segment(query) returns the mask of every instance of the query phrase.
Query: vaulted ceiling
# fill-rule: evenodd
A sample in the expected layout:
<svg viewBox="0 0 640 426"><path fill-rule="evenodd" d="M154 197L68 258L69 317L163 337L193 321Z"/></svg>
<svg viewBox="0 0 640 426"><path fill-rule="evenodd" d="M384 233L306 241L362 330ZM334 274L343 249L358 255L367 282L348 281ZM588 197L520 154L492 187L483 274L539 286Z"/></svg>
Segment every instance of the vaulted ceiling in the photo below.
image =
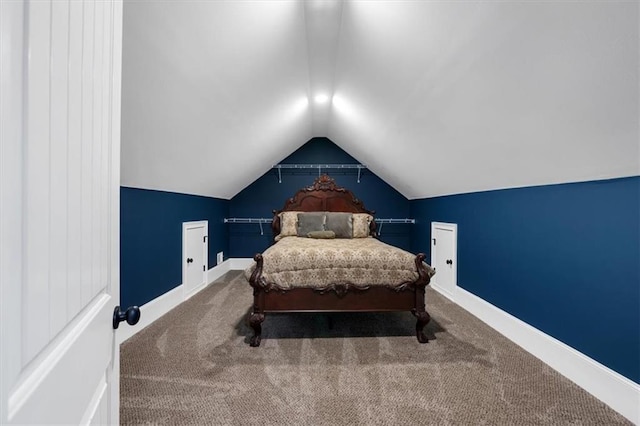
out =
<svg viewBox="0 0 640 426"><path fill-rule="evenodd" d="M326 136L410 199L503 188L640 175L639 136L639 7L637 1L569 2L527 1L357 1L341 0L277 1L211 1L125 0L123 32L122 185L229 199L313 136Z"/></svg>

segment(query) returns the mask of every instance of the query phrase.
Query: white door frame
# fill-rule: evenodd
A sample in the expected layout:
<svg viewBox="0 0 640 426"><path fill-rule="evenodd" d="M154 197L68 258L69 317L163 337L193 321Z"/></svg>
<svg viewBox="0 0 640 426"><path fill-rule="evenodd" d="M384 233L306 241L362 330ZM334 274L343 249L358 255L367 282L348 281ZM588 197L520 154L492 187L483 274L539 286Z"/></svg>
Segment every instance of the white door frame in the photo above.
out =
<svg viewBox="0 0 640 426"><path fill-rule="evenodd" d="M183 222L182 235L182 257L181 261L182 267L182 275L183 295L185 300L196 293L201 287L207 284L208 270L208 220L200 221ZM204 266L203 275L203 284L193 289L189 289L187 286L187 265L186 261L187 255L187 230L195 228L204 228L203 255L203 262Z"/></svg>
<svg viewBox="0 0 640 426"><path fill-rule="evenodd" d="M436 290L450 299L455 301L457 286L457 231L458 229L457 224L453 223L435 222L431 222L431 237L430 241L431 247L431 265L435 267L437 256L437 244L435 240L435 232L437 228L452 232L452 239L453 237L451 259L453 261L452 272L453 290L451 291L438 285L437 280L437 270L431 285Z"/></svg>

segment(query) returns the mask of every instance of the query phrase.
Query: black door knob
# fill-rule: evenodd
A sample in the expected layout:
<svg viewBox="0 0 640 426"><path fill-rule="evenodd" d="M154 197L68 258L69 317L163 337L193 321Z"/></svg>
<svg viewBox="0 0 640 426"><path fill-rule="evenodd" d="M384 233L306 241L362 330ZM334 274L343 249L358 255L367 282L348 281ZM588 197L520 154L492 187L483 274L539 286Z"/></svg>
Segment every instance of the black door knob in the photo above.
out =
<svg viewBox="0 0 640 426"><path fill-rule="evenodd" d="M193 259L191 258L187 258L187 263L192 263L193 261Z"/></svg>
<svg viewBox="0 0 640 426"><path fill-rule="evenodd" d="M451 259L447 259L449 260L446 260L446 264L452 265L453 261Z"/></svg>
<svg viewBox="0 0 640 426"><path fill-rule="evenodd" d="M135 325L139 320L141 315L140 310L138 306L133 306L129 307L126 311L121 311L120 306L116 306L114 310L113 319L112 325L115 330L119 327L119 323L126 320L129 325Z"/></svg>

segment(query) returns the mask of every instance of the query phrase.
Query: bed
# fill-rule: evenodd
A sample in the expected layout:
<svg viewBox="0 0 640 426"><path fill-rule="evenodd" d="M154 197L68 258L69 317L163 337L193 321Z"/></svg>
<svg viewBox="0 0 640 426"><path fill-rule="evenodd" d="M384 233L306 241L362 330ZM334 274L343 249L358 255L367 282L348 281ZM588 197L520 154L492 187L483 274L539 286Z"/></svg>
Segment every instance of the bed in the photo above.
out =
<svg viewBox="0 0 640 426"><path fill-rule="evenodd" d="M435 271L425 263L425 253L415 255L377 240L374 212L366 209L350 190L337 186L334 180L325 174L317 178L312 186L300 190L286 202L282 210L274 210L272 225L275 243L266 250L254 256L254 263L244 272L253 290L254 301L248 316L248 322L254 333L248 341L254 348L261 344L262 324L267 313L298 312L380 312L409 311L416 317L416 338L421 343L429 342L423 330L431 318L425 308L425 289Z"/></svg>

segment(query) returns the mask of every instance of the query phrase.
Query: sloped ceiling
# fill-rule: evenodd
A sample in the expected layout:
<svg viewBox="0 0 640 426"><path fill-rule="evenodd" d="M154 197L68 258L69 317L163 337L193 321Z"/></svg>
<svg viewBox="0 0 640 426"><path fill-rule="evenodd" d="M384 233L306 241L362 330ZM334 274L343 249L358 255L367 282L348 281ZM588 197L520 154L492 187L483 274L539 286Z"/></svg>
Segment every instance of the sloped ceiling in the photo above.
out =
<svg viewBox="0 0 640 426"><path fill-rule="evenodd" d="M125 1L123 37L122 185L226 198L232 197L313 136L326 136L410 199L503 188L640 175L638 2L586 2L304 1ZM319 94L329 98L325 103L315 101Z"/></svg>

